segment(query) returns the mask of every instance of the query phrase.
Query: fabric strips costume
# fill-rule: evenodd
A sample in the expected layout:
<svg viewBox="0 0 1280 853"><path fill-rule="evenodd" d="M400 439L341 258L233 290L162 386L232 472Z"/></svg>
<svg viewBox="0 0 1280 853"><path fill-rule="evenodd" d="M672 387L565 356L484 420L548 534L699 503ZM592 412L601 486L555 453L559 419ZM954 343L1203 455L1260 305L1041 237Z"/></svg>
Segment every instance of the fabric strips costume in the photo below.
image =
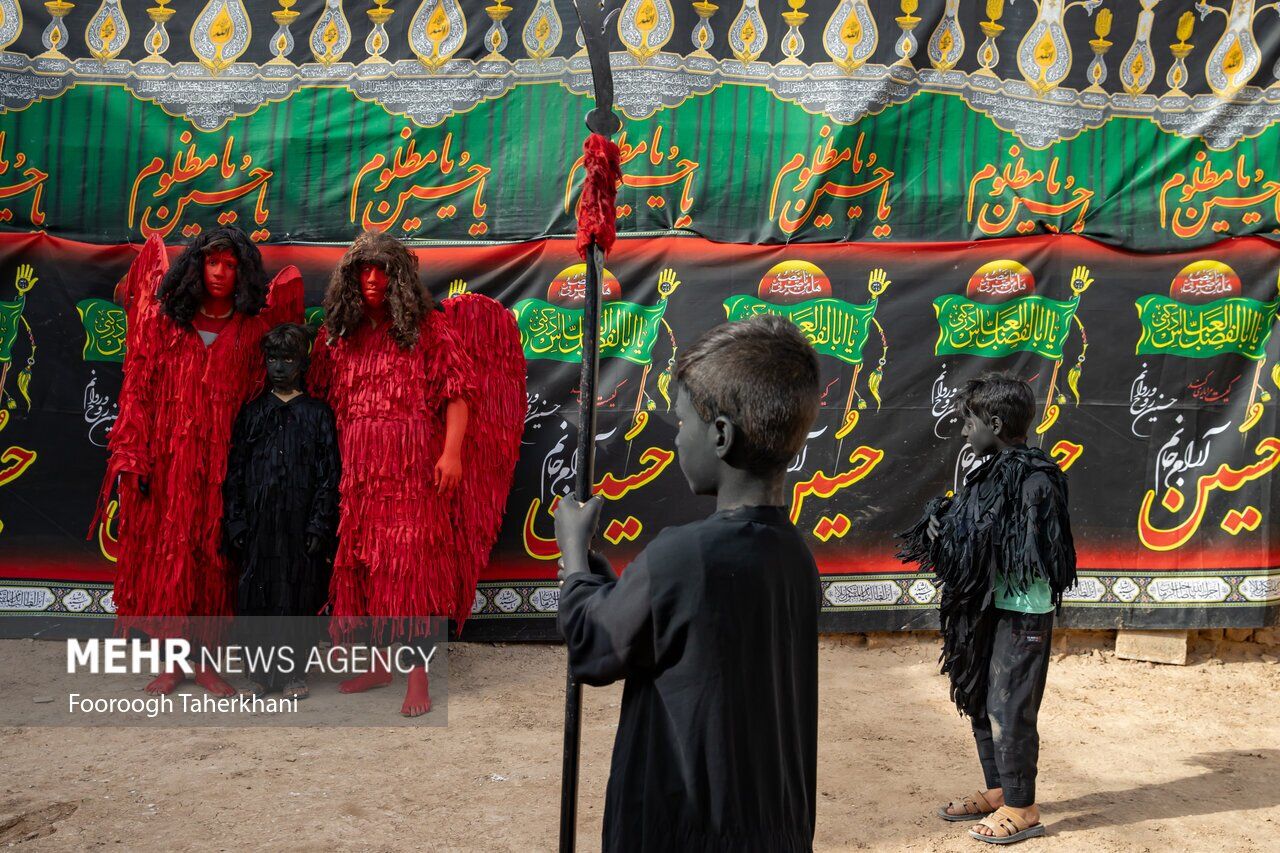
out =
<svg viewBox="0 0 1280 853"><path fill-rule="evenodd" d="M309 389L331 405L336 416L342 461L339 543L330 588L331 632L337 643L358 640L367 622L376 640L427 636L432 616L451 616L460 622L470 613L480 568L486 563L499 528L518 453L526 406L524 357L514 319L499 303L487 297L463 294L448 301L444 310L428 309L418 322L416 340L407 348L397 342L392 321L373 326L364 320L344 336L329 328L320 329L308 378ZM472 413L462 448L467 470L456 493L440 495L433 482L435 464L443 449L445 403L463 397ZM417 275L416 259L386 234L366 234L357 239L334 276L367 263L383 264L391 277Z"/></svg>
<svg viewBox="0 0 1280 853"><path fill-rule="evenodd" d="M119 551L114 590L118 633L134 627L153 636L185 635L195 627L194 641L214 641L216 631L208 620L189 627L186 617L229 617L232 612L232 573L222 549L222 492L233 422L240 407L264 386L264 368L259 339L276 323L302 320L302 279L296 267L285 267L269 285L266 307L253 316L237 309L212 344L206 346L197 330L181 326L164 313L156 293L170 266L162 239L153 234L133 263L120 293L127 315L126 354L118 417L110 433L110 454L99 503L99 516L103 519L116 478L124 472L148 478L148 493L144 497L136 487L121 485L119 513Z"/></svg>
<svg viewBox="0 0 1280 853"><path fill-rule="evenodd" d="M1067 513L1068 495L1066 476L1043 451L1018 445L995 454L968 475L962 489L954 499L938 498L930 502L920 523L904 533L900 559L917 564L921 570L935 572L941 584L940 622L943 639L942 671L950 677L951 697L960 711L973 717L984 710L995 613L995 583L1001 577L1012 592L1023 592L1038 578L1048 582L1054 606L1060 603L1063 592L1076 583L1076 557ZM941 534L932 543L928 536L928 518L935 514L943 526Z"/></svg>

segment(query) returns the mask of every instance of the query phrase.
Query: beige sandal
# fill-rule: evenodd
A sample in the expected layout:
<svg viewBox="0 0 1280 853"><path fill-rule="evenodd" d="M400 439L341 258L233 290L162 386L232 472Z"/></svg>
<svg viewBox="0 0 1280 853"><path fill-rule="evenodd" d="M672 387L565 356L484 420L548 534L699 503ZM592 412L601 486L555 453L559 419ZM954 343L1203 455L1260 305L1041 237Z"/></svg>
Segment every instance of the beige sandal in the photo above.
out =
<svg viewBox="0 0 1280 853"><path fill-rule="evenodd" d="M978 823L999 834L988 837L973 830L969 830L970 837L986 843L1004 845L1020 842L1030 838L1044 836L1046 831L1042 823L1028 823L1019 815L1008 807L1003 806Z"/></svg>
<svg viewBox="0 0 1280 853"><path fill-rule="evenodd" d="M268 689L265 686L256 682L251 682L249 687L242 688L239 692L240 697L247 699L252 699L264 697Z"/></svg>
<svg viewBox="0 0 1280 853"><path fill-rule="evenodd" d="M975 791L973 795L961 801L953 801L938 809L938 815L945 820L955 822L978 820L996 810L986 798L981 791ZM965 811L960 814L953 813L948 810L961 808Z"/></svg>
<svg viewBox="0 0 1280 853"><path fill-rule="evenodd" d="M298 681L286 685L283 691L283 697L288 700L300 700L308 698L309 694L309 689L305 681Z"/></svg>

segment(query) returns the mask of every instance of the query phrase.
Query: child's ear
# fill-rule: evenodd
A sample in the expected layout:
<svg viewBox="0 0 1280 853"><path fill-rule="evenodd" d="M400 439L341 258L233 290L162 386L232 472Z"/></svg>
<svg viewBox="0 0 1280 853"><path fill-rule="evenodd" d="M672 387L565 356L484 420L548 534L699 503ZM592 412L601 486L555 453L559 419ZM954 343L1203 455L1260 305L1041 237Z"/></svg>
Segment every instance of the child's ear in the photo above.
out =
<svg viewBox="0 0 1280 853"><path fill-rule="evenodd" d="M994 435L1001 436L1004 425L1002 419L998 416L992 416L990 421L991 429Z"/></svg>
<svg viewBox="0 0 1280 853"><path fill-rule="evenodd" d="M736 428L732 421L724 416L720 416L715 419L713 425L716 432L715 439L715 448L717 455L721 459L727 458L736 437Z"/></svg>

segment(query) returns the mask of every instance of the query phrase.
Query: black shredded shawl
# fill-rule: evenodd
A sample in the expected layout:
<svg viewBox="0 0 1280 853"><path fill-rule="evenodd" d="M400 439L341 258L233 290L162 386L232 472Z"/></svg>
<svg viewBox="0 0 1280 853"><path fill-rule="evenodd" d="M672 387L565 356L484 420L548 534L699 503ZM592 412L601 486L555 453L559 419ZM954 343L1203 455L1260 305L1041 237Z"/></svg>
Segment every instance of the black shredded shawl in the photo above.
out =
<svg viewBox="0 0 1280 853"><path fill-rule="evenodd" d="M326 403L304 394L284 403L269 389L243 408L235 423L223 494L225 511L224 530L229 543L244 535L245 545L239 556L240 575L238 613L256 615L315 615L326 601L338 519L340 467L334 414ZM306 544L309 533L321 537L324 544L319 554L307 555Z"/></svg>
<svg viewBox="0 0 1280 853"><path fill-rule="evenodd" d="M973 716L985 709L987 676L994 622L995 576L1001 574L1013 592L1024 592L1038 577L1048 581L1054 605L1060 604L1062 593L1076 583L1076 560L1068 513L1067 477L1042 450L1017 445L992 456L969 475L963 488L954 499L936 498L927 505L923 518L911 529L898 535L905 541L898 555L903 561L916 563L922 570L935 572L942 587L940 617L943 640L942 672L950 676L952 698L960 712ZM931 543L927 532L929 516L936 514L942 524L942 533Z"/></svg>

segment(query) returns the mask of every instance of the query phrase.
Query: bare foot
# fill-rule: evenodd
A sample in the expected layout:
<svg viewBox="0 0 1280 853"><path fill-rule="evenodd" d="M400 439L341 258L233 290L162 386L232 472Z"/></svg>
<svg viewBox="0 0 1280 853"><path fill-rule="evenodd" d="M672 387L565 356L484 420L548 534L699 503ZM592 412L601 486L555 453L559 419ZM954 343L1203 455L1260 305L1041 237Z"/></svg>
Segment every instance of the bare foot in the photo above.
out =
<svg viewBox="0 0 1280 853"><path fill-rule="evenodd" d="M415 717L425 714L430 711L432 706L429 694L429 684L427 672L424 667L413 667L408 676L408 684L404 701L401 710L401 714L407 717Z"/></svg>
<svg viewBox="0 0 1280 853"><path fill-rule="evenodd" d="M978 792L981 798L973 800L974 806L977 810L977 814L989 814L1004 805L1003 791L1001 787ZM971 798L965 798L958 801L953 801L944 809L947 814L955 816L962 816L975 814L975 812L966 810L966 801Z"/></svg>
<svg viewBox="0 0 1280 853"><path fill-rule="evenodd" d="M1004 805L1003 808L1014 813L1028 826L1033 826L1040 823L1040 814L1037 805L1033 804L1031 806L1023 808ZM975 833L989 837L995 837L998 833L991 827L979 822L972 830Z"/></svg>
<svg viewBox="0 0 1280 853"><path fill-rule="evenodd" d="M214 670L210 668L203 668L197 671L194 680L198 685L217 697L228 698L236 695L237 691Z"/></svg>
<svg viewBox="0 0 1280 853"><path fill-rule="evenodd" d="M375 662L372 669L368 672L343 681L339 688L340 692L348 694L364 692L371 689L383 687L391 683L393 679L392 672Z"/></svg>
<svg viewBox="0 0 1280 853"><path fill-rule="evenodd" d="M178 670L173 672L163 673L148 684L145 689L148 693L155 695L167 695L173 692L184 679L184 675L182 671Z"/></svg>

